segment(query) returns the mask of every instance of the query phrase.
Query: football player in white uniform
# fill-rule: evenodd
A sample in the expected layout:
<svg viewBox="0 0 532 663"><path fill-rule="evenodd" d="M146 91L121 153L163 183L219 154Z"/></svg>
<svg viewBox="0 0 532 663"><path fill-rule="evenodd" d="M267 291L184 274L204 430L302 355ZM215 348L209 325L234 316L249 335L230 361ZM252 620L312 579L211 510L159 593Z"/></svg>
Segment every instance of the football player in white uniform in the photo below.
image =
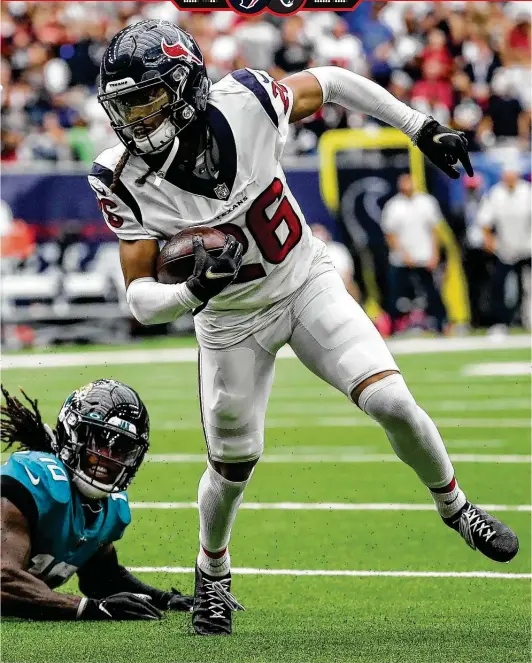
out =
<svg viewBox="0 0 532 663"><path fill-rule="evenodd" d="M472 175L464 136L403 104L372 81L336 66L313 68L277 82L263 71L237 70L211 87L200 51L192 37L170 22L149 20L125 28L112 39L102 59L99 98L121 143L98 156L89 178L106 221L118 237L129 306L134 316L143 324L166 323L195 308L195 325L199 346L200 407L208 451L208 465L199 483L200 547L197 559L193 624L197 634L231 634L232 612L242 607L232 594L228 545L232 526L245 488L262 453L265 411L273 378L276 352L287 342L310 370L334 386L383 427L397 456L412 467L429 490L445 523L459 532L469 545L494 560L509 561L518 551L517 537L507 526L469 502L455 480L453 468L436 425L415 402L382 338L358 304L350 297L327 256L323 243L313 237L288 186L280 162L290 123L312 115L323 103L331 102L372 115L403 131L448 176L458 178L457 161ZM194 239L195 271L186 283L175 285L157 283L155 266L161 240L167 240L182 229L200 225L221 228L229 237L219 258L207 254L199 237Z"/></svg>

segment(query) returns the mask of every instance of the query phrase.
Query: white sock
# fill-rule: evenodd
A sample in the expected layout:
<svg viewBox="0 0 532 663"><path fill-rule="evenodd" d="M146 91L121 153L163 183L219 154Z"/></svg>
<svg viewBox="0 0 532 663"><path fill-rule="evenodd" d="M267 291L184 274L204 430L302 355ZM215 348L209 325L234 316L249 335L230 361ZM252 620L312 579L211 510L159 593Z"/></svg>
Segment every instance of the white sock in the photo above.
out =
<svg viewBox="0 0 532 663"><path fill-rule="evenodd" d="M198 564L203 571L210 575L225 575L229 570L230 559L228 552L218 559L210 558L203 549L213 554L218 553L227 548L230 539L231 531L238 509L243 497L243 492L251 476L244 482L232 482L219 475L209 463L200 481L198 491L198 500L200 524L200 552L198 556Z"/></svg>
<svg viewBox="0 0 532 663"><path fill-rule="evenodd" d="M230 571L230 557L228 549L227 547L222 556L216 559L208 556L201 545L197 557L197 563L199 567L203 572L212 577L225 577Z"/></svg>
<svg viewBox="0 0 532 663"><path fill-rule="evenodd" d="M447 490L443 492L440 490L436 492L431 489L430 492L440 516L447 519L450 518L458 512L466 503L466 497L464 493L460 488L456 480L453 478L451 482L446 486Z"/></svg>

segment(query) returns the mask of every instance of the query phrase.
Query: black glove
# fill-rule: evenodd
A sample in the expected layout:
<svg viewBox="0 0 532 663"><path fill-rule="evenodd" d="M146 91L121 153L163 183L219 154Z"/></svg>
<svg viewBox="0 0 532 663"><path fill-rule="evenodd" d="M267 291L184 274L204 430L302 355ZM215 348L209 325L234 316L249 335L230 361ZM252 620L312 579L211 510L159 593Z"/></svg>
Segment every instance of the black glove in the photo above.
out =
<svg viewBox="0 0 532 663"><path fill-rule="evenodd" d="M190 612L192 609L194 598L193 596L184 595L174 588L172 588L171 592L167 593L169 597L167 604L167 609L173 611L179 611Z"/></svg>
<svg viewBox="0 0 532 663"><path fill-rule="evenodd" d="M162 618L162 612L152 605L147 595L136 594L127 592L123 592L108 597L104 599L88 599L83 610L78 618L82 620L157 620Z"/></svg>
<svg viewBox="0 0 532 663"><path fill-rule="evenodd" d="M193 237L193 244L195 263L193 274L185 283L196 298L205 304L211 298L217 295L235 279L242 262L243 246L232 235L228 234L220 257L213 257L205 250L202 239L198 236Z"/></svg>
<svg viewBox="0 0 532 663"><path fill-rule="evenodd" d="M461 162L468 176L472 177L474 173L467 150L467 140L463 133L441 125L429 115L428 119L413 139L413 143L429 158L431 162L439 168L452 179L458 179L460 175L459 171L454 167L457 162Z"/></svg>

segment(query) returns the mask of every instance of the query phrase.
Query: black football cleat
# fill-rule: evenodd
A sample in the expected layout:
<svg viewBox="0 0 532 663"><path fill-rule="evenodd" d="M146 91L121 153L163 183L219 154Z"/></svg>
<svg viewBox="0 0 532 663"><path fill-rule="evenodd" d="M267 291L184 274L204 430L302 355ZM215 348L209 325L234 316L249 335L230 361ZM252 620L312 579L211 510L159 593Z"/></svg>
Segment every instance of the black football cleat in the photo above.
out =
<svg viewBox="0 0 532 663"><path fill-rule="evenodd" d="M451 518L443 519L448 526L456 530L473 550L478 550L493 561L508 563L518 553L519 543L516 534L508 527L499 520L473 504L467 501L463 508Z"/></svg>
<svg viewBox="0 0 532 663"><path fill-rule="evenodd" d="M231 586L231 574L221 578L213 578L202 572L196 563L194 601L192 613L192 622L196 635L232 635L232 612L245 609L230 592Z"/></svg>

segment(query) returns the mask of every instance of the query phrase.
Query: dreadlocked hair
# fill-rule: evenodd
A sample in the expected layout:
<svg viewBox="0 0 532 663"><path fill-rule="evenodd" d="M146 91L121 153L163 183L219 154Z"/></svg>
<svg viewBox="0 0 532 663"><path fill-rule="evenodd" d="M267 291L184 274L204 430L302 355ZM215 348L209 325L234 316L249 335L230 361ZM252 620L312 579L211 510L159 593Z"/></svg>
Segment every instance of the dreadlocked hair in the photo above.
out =
<svg viewBox="0 0 532 663"><path fill-rule="evenodd" d="M143 186L146 182L149 175L156 171L154 169L150 167L144 174L135 180L135 184L139 186Z"/></svg>
<svg viewBox="0 0 532 663"><path fill-rule="evenodd" d="M109 188L113 193L118 183L123 171L128 161L130 156L130 152L126 149L123 153L118 162L113 173L113 177L112 182Z"/></svg>
<svg viewBox="0 0 532 663"><path fill-rule="evenodd" d="M126 149L123 153L114 170L112 182L109 188L113 193L118 183L123 171L130 157L130 152ZM149 168L144 174L135 180L135 184L139 186L143 186L146 182L149 175L155 172L153 168Z"/></svg>
<svg viewBox="0 0 532 663"><path fill-rule="evenodd" d="M6 445L3 451L7 451L14 445L18 445L19 450L34 451L40 451L53 454L52 439L43 422L38 406L38 401L30 399L21 388L21 392L31 408L31 410L15 397L12 397L2 384L1 391L5 399L5 405L0 406L2 428L1 433L1 439Z"/></svg>

